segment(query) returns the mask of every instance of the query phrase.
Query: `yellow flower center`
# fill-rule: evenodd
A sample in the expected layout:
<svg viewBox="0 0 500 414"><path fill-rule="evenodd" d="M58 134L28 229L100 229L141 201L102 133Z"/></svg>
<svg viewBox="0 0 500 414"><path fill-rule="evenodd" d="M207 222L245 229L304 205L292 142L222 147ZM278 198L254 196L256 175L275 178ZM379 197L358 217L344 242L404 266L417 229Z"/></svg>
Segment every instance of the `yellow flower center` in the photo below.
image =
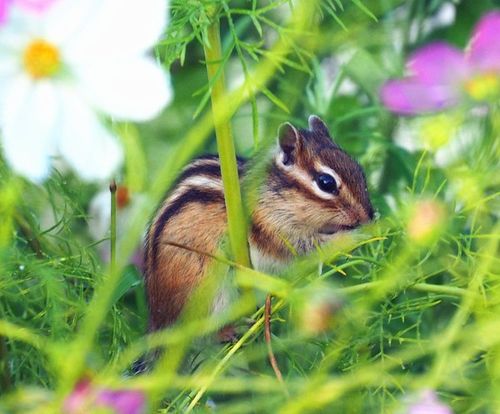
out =
<svg viewBox="0 0 500 414"><path fill-rule="evenodd" d="M498 75L494 73L490 72L491 73L485 73L475 77L466 82L465 87L466 92L470 95L473 99L481 101L488 100L496 96L500 95L500 79Z"/></svg>
<svg viewBox="0 0 500 414"><path fill-rule="evenodd" d="M53 76L60 68L61 64L59 51L57 47L47 41L40 39L35 39L26 48L24 52L23 59L24 66L26 70L31 76L32 78L37 79Z"/></svg>

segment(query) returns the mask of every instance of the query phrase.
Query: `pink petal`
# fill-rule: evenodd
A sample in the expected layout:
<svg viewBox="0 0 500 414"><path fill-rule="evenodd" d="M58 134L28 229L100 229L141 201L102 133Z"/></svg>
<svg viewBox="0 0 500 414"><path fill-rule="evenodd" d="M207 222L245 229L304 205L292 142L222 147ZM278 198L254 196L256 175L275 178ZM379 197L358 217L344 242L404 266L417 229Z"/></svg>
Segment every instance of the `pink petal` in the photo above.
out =
<svg viewBox="0 0 500 414"><path fill-rule="evenodd" d="M3 25L6 21L8 16L8 12L12 2L12 0L0 0L0 25Z"/></svg>
<svg viewBox="0 0 500 414"><path fill-rule="evenodd" d="M103 407L110 408L116 414L144 414L146 411L146 400L145 396L142 392L134 390L112 390L93 386L87 378L79 382L64 402L63 411L64 414L82 414L88 412L93 412L92 408Z"/></svg>
<svg viewBox="0 0 500 414"><path fill-rule="evenodd" d="M138 391L130 390L115 391L109 390L103 390L98 396L96 400L96 404L112 408L116 414L142 414L146 412L146 403L144 394Z"/></svg>
<svg viewBox="0 0 500 414"><path fill-rule="evenodd" d="M415 51L408 61L408 68L414 78L420 82L430 85L456 85L463 79L467 77L468 70L464 55L460 50L444 42L434 42Z"/></svg>
<svg viewBox="0 0 500 414"><path fill-rule="evenodd" d="M65 399L63 409L63 414L77 414L81 412L84 408L88 406L90 400L92 400L92 387L88 379L84 379L77 383L75 387L69 396Z"/></svg>
<svg viewBox="0 0 500 414"><path fill-rule="evenodd" d="M455 89L450 85L439 85L425 84L413 79L403 79L401 80L392 80L385 83L382 87L380 93L380 97L383 104L386 108L393 112L409 115L426 113L439 111L450 107L458 103L460 96L459 89Z"/></svg>
<svg viewBox="0 0 500 414"><path fill-rule="evenodd" d="M44 11L52 5L56 0L16 0L16 4L28 10L29 10L40 13Z"/></svg>
<svg viewBox="0 0 500 414"><path fill-rule="evenodd" d="M434 391L426 390L421 393L419 400L413 404L409 408L408 406L407 414L453 414L452 410L448 406L443 403L439 401Z"/></svg>
<svg viewBox="0 0 500 414"><path fill-rule="evenodd" d="M471 65L481 71L500 71L500 11L494 11L483 16L475 28L468 49L467 58Z"/></svg>

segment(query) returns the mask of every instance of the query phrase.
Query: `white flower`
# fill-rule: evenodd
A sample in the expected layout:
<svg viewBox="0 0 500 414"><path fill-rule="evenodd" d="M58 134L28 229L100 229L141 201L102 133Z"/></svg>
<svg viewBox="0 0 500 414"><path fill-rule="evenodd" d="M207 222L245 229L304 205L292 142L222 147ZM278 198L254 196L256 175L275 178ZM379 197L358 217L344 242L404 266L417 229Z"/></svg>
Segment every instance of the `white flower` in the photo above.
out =
<svg viewBox="0 0 500 414"><path fill-rule="evenodd" d="M35 181L41 181L48 175L52 157L62 157L82 178L87 180L108 178L119 166L123 158L122 149L117 140L101 121L99 116L108 115L117 120L143 121L154 117L172 98L167 75L148 54L148 50L156 43L167 23L167 0L87 0L83 1L57 0L47 11L37 14L23 13L21 9L14 8L6 25L0 29L0 128L4 155L9 164L19 173Z"/></svg>

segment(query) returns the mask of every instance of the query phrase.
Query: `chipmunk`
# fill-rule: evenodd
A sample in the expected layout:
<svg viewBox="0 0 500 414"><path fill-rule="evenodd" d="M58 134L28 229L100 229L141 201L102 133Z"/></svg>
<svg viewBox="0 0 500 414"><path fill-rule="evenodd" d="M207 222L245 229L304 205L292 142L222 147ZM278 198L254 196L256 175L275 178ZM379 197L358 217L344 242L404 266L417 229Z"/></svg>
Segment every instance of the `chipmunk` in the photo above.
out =
<svg viewBox="0 0 500 414"><path fill-rule="evenodd" d="M319 117L312 115L309 119L309 130L298 129L289 123L282 124L278 132L278 145L270 152L266 176L259 187L255 205L250 215L249 242L252 265L259 270L272 272L289 262L294 256L293 252L304 255L331 239L337 232L348 231L372 220L374 214L362 168L333 141L325 124ZM173 324L178 318L193 291L207 275L206 270L214 259L200 252L215 253L226 231L226 214L219 159L215 156L205 156L195 160L183 170L176 185L161 205L148 230L145 243L145 284L149 307L149 330L154 331ZM239 177L246 176L245 161L238 160ZM214 299L213 312L225 301L219 297Z"/></svg>

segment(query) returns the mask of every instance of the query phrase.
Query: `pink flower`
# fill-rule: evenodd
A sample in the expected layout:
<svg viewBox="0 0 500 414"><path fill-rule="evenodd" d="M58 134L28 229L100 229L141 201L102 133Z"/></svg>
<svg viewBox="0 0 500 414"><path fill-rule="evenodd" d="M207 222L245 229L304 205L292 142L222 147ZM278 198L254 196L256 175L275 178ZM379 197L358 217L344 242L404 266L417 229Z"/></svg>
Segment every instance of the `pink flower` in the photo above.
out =
<svg viewBox="0 0 500 414"><path fill-rule="evenodd" d="M418 399L409 405L404 412L406 414L453 414L452 410L445 404L439 401L437 397L435 392L431 390L423 390Z"/></svg>
<svg viewBox="0 0 500 414"><path fill-rule="evenodd" d="M0 25L2 25L7 19L8 11L12 4L12 0L0 0Z"/></svg>
<svg viewBox="0 0 500 414"><path fill-rule="evenodd" d="M467 97L471 98L476 101L487 101L500 96L500 22L500 11L494 11L484 15L475 28L468 47L464 52L444 42L438 42L432 43L416 51L407 62L409 76L398 80L390 80L382 86L380 93L381 101L390 111L408 115L432 112L446 109L456 105Z"/></svg>
<svg viewBox="0 0 500 414"><path fill-rule="evenodd" d="M85 414L95 408L107 408L111 409L117 414L141 414L146 412L146 401L143 393L135 390L111 390L95 386L87 379L81 381L77 384L72 392L66 399L64 403L63 410L63 414Z"/></svg>
<svg viewBox="0 0 500 414"><path fill-rule="evenodd" d="M50 6L55 0L0 0L0 26L7 20L9 11L12 6L15 5L19 6L27 10L37 12L42 12Z"/></svg>

